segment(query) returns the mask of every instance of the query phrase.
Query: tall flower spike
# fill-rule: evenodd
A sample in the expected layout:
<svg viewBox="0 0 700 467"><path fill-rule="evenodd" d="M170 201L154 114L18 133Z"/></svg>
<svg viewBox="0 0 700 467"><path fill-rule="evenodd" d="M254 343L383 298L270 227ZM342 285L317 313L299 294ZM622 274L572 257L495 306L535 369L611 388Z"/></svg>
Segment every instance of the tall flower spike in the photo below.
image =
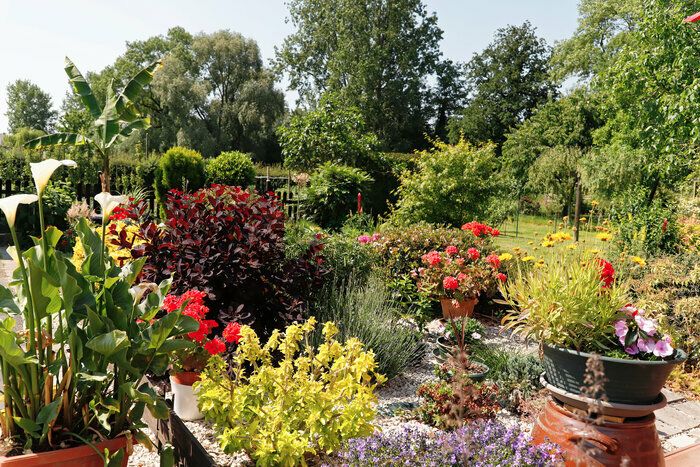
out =
<svg viewBox="0 0 700 467"><path fill-rule="evenodd" d="M115 207L126 202L128 198L124 195L117 196L113 195L108 192L102 192L98 194L93 198L98 202L101 207L103 219L106 221L109 217Z"/></svg>
<svg viewBox="0 0 700 467"><path fill-rule="evenodd" d="M14 228L16 217L16 212L19 204L30 204L35 202L38 200L38 196L33 194L18 194L0 199L0 210L2 210L7 220L8 225L10 228Z"/></svg>
<svg viewBox="0 0 700 467"><path fill-rule="evenodd" d="M72 167L73 168L77 167L77 163L75 161L67 159L64 160L48 159L37 163L30 163L30 167L33 179L34 179L37 190L37 194L41 195L47 186L49 180L56 169L62 166Z"/></svg>

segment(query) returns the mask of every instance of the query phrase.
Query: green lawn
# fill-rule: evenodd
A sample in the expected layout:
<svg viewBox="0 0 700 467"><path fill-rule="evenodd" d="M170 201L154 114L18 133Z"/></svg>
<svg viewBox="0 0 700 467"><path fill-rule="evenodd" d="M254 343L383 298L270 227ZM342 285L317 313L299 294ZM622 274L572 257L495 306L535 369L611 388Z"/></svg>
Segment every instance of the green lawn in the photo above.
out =
<svg viewBox="0 0 700 467"><path fill-rule="evenodd" d="M533 247L539 246L543 238L548 233L555 232L555 228L553 224L553 220L537 216L526 215L519 218L517 237L516 234L516 224L513 220L509 220L499 226L501 234L495 241L496 245L505 250L510 250L516 246L528 251L531 251ZM602 250L606 249L607 244L603 242L595 237L596 232L592 229L589 231L587 226L583 225L580 237L580 243L587 248L601 249ZM573 236L572 229L563 229Z"/></svg>

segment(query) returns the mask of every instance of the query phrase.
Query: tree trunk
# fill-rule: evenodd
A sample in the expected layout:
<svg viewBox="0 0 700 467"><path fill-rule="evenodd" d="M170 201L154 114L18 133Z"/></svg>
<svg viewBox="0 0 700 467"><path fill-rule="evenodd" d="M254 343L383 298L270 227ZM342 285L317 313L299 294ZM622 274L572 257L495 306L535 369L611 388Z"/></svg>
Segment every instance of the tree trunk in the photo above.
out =
<svg viewBox="0 0 700 467"><path fill-rule="evenodd" d="M103 158L102 171L100 175L102 190L104 192L110 192L110 175L109 158L107 154L103 154Z"/></svg>
<svg viewBox="0 0 700 467"><path fill-rule="evenodd" d="M660 179L658 175L654 178L647 201L647 207L651 205L654 199L660 183Z"/></svg>
<svg viewBox="0 0 700 467"><path fill-rule="evenodd" d="M582 200L581 185L581 181L579 176L577 175L576 181L575 196L575 203L574 226L574 239L577 243L579 241L580 219Z"/></svg>

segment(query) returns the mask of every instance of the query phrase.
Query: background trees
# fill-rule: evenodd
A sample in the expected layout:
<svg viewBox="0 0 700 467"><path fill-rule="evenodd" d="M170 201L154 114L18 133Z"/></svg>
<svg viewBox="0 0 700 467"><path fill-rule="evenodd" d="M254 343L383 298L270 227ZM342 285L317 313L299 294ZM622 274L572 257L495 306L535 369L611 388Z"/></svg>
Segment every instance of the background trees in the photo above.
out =
<svg viewBox="0 0 700 467"><path fill-rule="evenodd" d="M440 56L439 44L442 34L435 15L429 13L421 0L374 0L363 2L352 0L291 0L289 4L290 20L296 31L286 38L277 52L277 71L288 73L291 88L298 91L302 102L309 106L315 105L326 91L336 93L350 105L359 109L370 131L379 137L383 150L409 151L425 145L423 135L429 127L425 109L428 96L427 77L434 73Z"/></svg>
<svg viewBox="0 0 700 467"><path fill-rule="evenodd" d="M29 128L46 132L50 131L53 127L54 122L56 118L56 113L52 108L52 100L50 96L35 84L30 81L21 79L15 81L7 86L7 109L8 124L10 133L14 133L22 128Z"/></svg>

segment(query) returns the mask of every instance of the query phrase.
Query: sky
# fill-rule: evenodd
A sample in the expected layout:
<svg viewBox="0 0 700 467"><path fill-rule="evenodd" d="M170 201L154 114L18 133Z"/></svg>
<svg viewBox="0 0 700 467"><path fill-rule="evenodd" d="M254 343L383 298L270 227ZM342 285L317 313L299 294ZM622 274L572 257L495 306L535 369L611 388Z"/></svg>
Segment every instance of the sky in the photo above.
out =
<svg viewBox="0 0 700 467"><path fill-rule="evenodd" d="M0 133L7 130L6 86L17 79L27 79L35 83L52 96L55 109L59 108L65 94L69 89L63 67L64 56L69 56L83 73L99 70L110 64L125 51L125 43L165 33L170 27L181 26L192 33L231 29L257 41L266 62L274 56L274 50L293 29L286 23L287 9L283 0L122 0L118 2L103 0L0 0L0 56L3 64L0 68ZM445 57L462 63L491 42L494 32L501 27L529 20L537 29L538 34L552 44L571 35L576 26L578 0L426 0L428 11L437 13L439 26L445 31L441 46ZM288 106L294 106L294 93L287 92ZM286 91L285 81L277 85Z"/></svg>

